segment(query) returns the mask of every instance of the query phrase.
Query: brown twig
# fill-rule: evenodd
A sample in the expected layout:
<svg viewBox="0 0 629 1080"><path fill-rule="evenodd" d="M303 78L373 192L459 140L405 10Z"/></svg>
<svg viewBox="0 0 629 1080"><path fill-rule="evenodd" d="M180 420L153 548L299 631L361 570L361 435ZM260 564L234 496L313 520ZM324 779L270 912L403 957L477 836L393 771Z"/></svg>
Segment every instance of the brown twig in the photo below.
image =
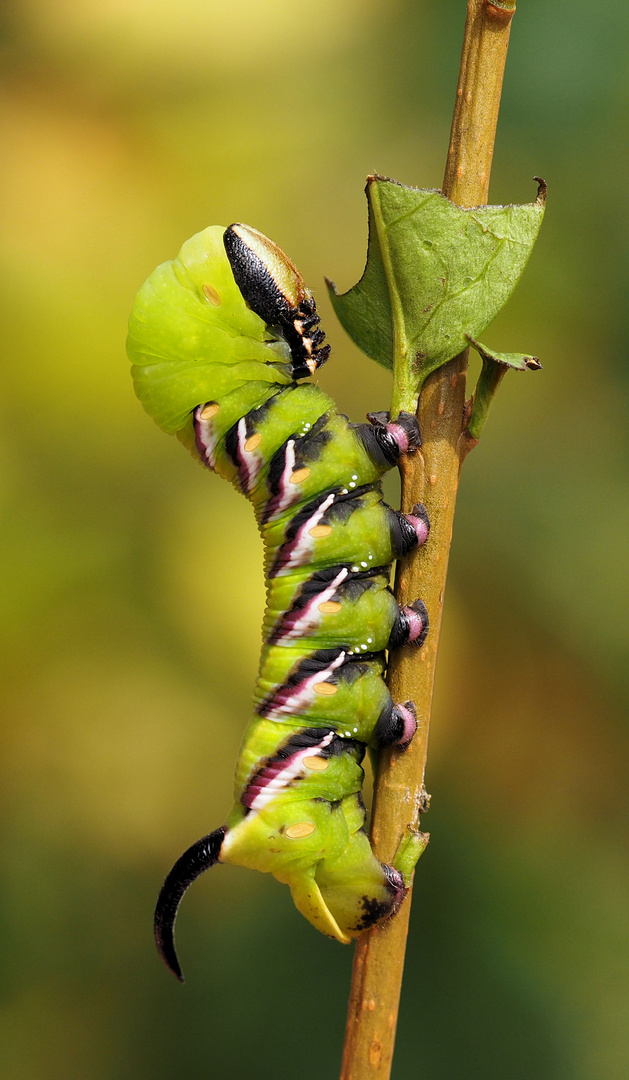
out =
<svg viewBox="0 0 629 1080"><path fill-rule="evenodd" d="M372 821L372 841L379 858L390 863L409 824L416 825L423 798L428 735L435 670L459 472L463 459L476 442L465 435L465 394L467 350L429 377L421 393L418 416L423 438L422 451L402 460L402 509L408 512L416 501L426 504L432 526L428 544L397 566L396 599L403 605L421 596L427 605L432 626L420 654L408 647L393 655L390 665L389 684L394 701L415 700L420 725L411 745L404 754L392 751L381 753L376 777ZM498 0L469 0L458 86L443 188L445 195L463 207L486 203L509 34L515 4ZM362 935L356 945L341 1080L386 1080L390 1077L410 909L410 892L396 918Z"/></svg>

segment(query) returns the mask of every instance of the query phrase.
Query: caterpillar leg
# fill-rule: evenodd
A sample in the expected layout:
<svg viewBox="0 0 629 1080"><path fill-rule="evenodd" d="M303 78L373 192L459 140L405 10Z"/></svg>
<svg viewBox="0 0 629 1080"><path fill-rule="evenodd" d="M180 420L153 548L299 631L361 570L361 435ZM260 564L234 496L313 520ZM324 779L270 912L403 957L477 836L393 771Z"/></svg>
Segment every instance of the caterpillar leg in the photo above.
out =
<svg viewBox="0 0 629 1080"><path fill-rule="evenodd" d="M422 444L417 418L408 412L401 412L392 423L387 412L373 412L367 414L368 424L355 425L355 429L372 461L387 470L396 464L401 454L419 449Z"/></svg>
<svg viewBox="0 0 629 1080"><path fill-rule="evenodd" d="M406 887L402 872L397 867L381 863L374 854L364 829L365 811L361 797L354 795L343 800L341 808L349 833L346 844L336 857L333 851L316 865L315 880L327 909L347 937L353 937L396 912L404 898Z"/></svg>
<svg viewBox="0 0 629 1080"><path fill-rule="evenodd" d="M426 507L422 503L418 503L413 506L410 514L406 514L400 511L391 511L398 519L398 532L392 536L395 550L394 554L397 559L408 554L417 546L421 546L427 541L430 530L430 524Z"/></svg>
<svg viewBox="0 0 629 1080"><path fill-rule="evenodd" d="M357 834L356 851L347 849L347 859L360 855L354 866L335 866L324 859L317 867L315 881L327 910L346 936L341 940L348 941L376 923L395 914L404 898L406 887L402 873L394 867L379 862L372 853L366 834ZM370 855L361 849L368 848ZM365 844L358 842L361 836Z"/></svg>
<svg viewBox="0 0 629 1080"><path fill-rule="evenodd" d="M402 704L395 704L391 701L381 712L373 732L371 744L376 750L396 745L400 750L406 749L414 736L417 729L416 711L414 702L408 701Z"/></svg>
<svg viewBox="0 0 629 1080"><path fill-rule="evenodd" d="M388 644L388 649L395 649L407 644L413 644L418 648L423 645L429 629L429 619L426 607L422 600L418 599L410 605L399 608L397 616L392 628Z"/></svg>

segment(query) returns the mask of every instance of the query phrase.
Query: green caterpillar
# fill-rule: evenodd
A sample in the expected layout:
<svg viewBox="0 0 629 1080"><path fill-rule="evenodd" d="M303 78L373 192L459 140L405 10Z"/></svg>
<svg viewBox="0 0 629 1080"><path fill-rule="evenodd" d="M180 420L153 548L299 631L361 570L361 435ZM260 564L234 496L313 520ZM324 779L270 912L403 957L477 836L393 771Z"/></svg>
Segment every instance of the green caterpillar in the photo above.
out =
<svg viewBox="0 0 629 1080"><path fill-rule="evenodd" d="M421 504L406 516L383 503L380 479L402 454L422 445L415 417L404 412L391 423L386 413L369 414L369 424L352 425L318 387L306 381L329 356L312 296L293 264L275 244L249 226L210 227L187 241L176 259L158 267L139 291L131 318L128 345L136 391L146 410L166 432L176 433L204 464L230 481L252 502L264 543L267 595L262 656L254 696L254 716L246 731L236 771L234 804L225 825L199 840L179 859L167 877L157 903L154 926L158 949L167 966L182 980L174 943L174 921L183 893L197 876L219 861L267 871L290 886L295 905L316 928L344 943L398 909L422 846L416 833L408 835L391 867L376 859L366 834L361 762L367 747L407 746L417 728L413 703L394 704L383 679L386 650L407 643L422 644L428 630L428 615L421 600L400 610L389 587L390 563L427 539L430 524Z"/></svg>

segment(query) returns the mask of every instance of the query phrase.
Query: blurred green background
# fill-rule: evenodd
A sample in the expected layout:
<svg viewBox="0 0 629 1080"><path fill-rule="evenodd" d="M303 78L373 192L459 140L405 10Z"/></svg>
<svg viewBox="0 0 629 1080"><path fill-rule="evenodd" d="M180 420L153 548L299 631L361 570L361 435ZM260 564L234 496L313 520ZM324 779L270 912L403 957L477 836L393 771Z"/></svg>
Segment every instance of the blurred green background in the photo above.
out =
<svg viewBox="0 0 629 1080"><path fill-rule="evenodd" d="M179 920L179 947L188 982L183 990L161 967L151 942L152 906L164 873L187 844L223 821L256 666L263 599L260 546L248 505L153 426L134 399L123 348L134 293L150 271L206 224L245 220L273 237L290 253L315 289L334 356L319 381L355 419L388 404L389 378L345 340L321 287L324 272L346 289L362 271L366 242L365 175L376 170L417 186L440 186L466 10L463 0L320 0L232 0L4 0L0 103L3 131L1 297L4 347L0 474L3 566L1 780L2 827L0 1072L11 1080L156 1080L242 1077L323 1080L338 1073L352 952L315 934L274 880L230 868L213 871L191 891ZM627 158L629 6L602 8L584 0L522 0L513 27L491 190L492 202L530 201L538 173L549 182L548 216L525 278L485 340L502 350L532 350L544 360L542 374L507 377L482 442L465 466L456 523L428 775L432 842L419 867L394 1073L396 1080L618 1080L629 1075L628 762L627 405Z"/></svg>

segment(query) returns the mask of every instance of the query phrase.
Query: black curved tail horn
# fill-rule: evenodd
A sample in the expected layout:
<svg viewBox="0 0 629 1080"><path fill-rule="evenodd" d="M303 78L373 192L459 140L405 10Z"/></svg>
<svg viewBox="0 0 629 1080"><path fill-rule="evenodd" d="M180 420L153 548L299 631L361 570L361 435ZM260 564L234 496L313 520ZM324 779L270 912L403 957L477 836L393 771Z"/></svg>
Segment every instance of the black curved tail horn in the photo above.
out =
<svg viewBox="0 0 629 1080"><path fill-rule="evenodd" d="M174 925L178 909L182 899L189 886L205 871L218 862L221 848L227 829L223 826L199 840L184 852L174 865L165 880L157 901L154 917L154 935L159 954L166 965L183 984L184 980L177 956L174 940Z"/></svg>

